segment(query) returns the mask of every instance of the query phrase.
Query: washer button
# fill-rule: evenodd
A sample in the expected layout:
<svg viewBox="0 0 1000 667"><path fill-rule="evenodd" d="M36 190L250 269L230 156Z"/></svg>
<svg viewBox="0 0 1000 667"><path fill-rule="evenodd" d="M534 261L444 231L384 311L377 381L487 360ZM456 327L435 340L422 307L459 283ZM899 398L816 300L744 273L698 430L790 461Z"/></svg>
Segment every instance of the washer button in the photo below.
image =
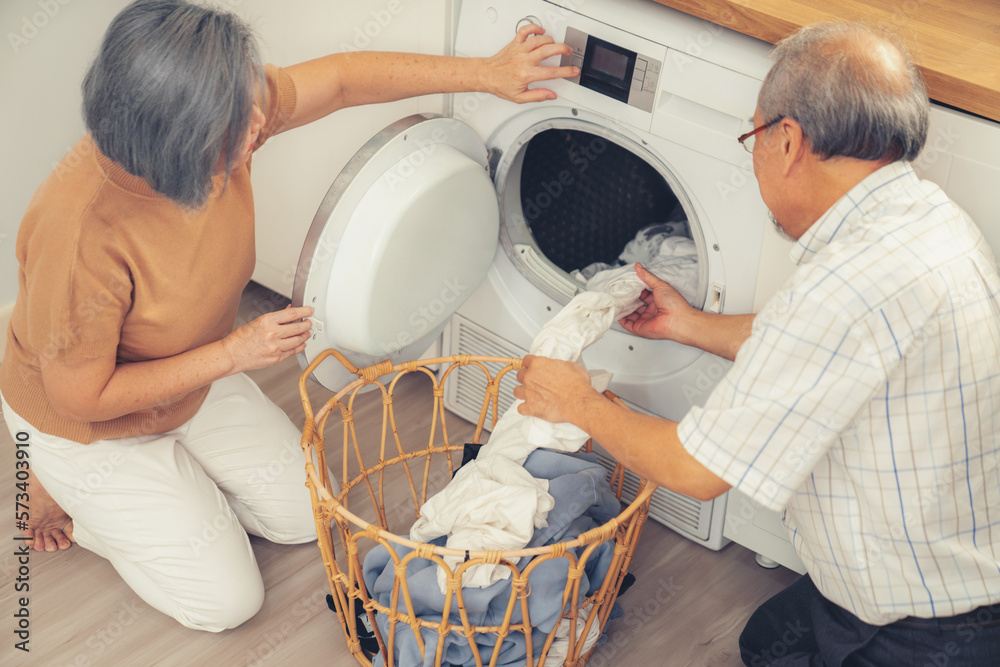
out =
<svg viewBox="0 0 1000 667"><path fill-rule="evenodd" d="M519 31L522 27L528 24L533 24L541 26L541 21L536 17L532 15L528 15L518 21L515 29L515 33Z"/></svg>

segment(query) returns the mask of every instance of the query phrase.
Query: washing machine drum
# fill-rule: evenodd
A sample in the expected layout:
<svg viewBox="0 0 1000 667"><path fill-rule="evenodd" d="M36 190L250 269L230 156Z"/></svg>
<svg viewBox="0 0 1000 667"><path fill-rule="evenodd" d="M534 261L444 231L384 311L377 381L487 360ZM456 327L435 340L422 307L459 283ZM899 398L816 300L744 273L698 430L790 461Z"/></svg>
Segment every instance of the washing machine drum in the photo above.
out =
<svg viewBox="0 0 1000 667"><path fill-rule="evenodd" d="M419 114L394 123L367 142L334 181L311 224L296 271L292 303L315 308L311 338L299 360L304 368L326 348L340 349L358 368L389 358L395 363L415 359L429 348L451 316L484 279L494 256L498 237L499 211L496 192L489 176L485 145L475 131L457 119ZM312 378L335 392L354 379L333 359L318 366Z"/></svg>
<svg viewBox="0 0 1000 667"><path fill-rule="evenodd" d="M567 274L597 262L615 265L623 248L645 227L665 221L680 203L671 188L653 166L618 144L581 130L554 128L536 134L526 146L521 170L520 189L523 216L541 253Z"/></svg>

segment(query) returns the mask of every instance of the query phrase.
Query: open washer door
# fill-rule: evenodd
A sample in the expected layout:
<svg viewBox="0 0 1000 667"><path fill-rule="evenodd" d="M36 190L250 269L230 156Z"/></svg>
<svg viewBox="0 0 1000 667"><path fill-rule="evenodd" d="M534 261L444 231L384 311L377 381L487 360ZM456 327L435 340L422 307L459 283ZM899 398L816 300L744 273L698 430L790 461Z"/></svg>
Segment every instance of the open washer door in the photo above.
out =
<svg viewBox="0 0 1000 667"><path fill-rule="evenodd" d="M326 348L340 349L359 369L390 357L394 364L415 359L429 348L456 309L472 294L486 276L497 246L499 218L497 194L489 176L485 143L467 124L452 118L419 114L395 122L367 142L350 161L331 186L313 220L298 263L293 286L293 304L314 306L312 335L298 361L303 369ZM316 368L312 379L336 392L355 378L333 360Z"/></svg>

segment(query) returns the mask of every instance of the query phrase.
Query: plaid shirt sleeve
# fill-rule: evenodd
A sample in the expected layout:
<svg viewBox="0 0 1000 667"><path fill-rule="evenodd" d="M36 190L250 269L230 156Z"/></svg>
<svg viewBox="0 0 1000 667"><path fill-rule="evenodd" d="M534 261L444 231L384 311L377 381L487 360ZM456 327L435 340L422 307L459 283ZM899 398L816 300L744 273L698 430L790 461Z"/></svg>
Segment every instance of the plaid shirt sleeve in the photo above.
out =
<svg viewBox="0 0 1000 667"><path fill-rule="evenodd" d="M851 323L825 301L801 292L784 291L775 296L755 319L752 335L742 346L735 363L702 407L693 407L681 422L677 433L687 450L706 467L765 507L780 511L856 415L868 405L874 393L885 381L887 368L877 360L862 323Z"/></svg>

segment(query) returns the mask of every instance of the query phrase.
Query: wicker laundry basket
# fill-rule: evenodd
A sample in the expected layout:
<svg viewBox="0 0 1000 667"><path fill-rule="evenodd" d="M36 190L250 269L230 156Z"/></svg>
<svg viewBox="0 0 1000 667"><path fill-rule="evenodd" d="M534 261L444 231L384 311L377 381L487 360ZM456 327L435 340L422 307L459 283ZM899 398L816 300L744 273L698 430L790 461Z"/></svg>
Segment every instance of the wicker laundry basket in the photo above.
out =
<svg viewBox="0 0 1000 667"><path fill-rule="evenodd" d="M404 535L427 497L432 458L441 466L433 485L443 485L453 471L452 452L461 452L465 443L449 441L447 419L457 422L460 418L446 415L442 402L445 384L460 366L483 372L487 386L472 442L478 444L490 406L496 423L500 378L519 369L522 359L463 355L410 362L393 366L387 361L359 370L337 352L329 349L314 360L300 377L299 386L306 417L302 443L320 548L337 614L344 629L348 647L359 663L370 666L375 656L362 649L355 610L364 605L385 665L395 665L394 646L398 646L397 628L410 629L421 653L425 653L424 633L431 632L438 636L431 664L442 665L442 641L451 632L474 644L483 634L496 647L488 661L472 650L477 665L496 665L502 641L517 632L525 638L528 665L543 665L554 640L555 628L545 637L540 657L533 660L532 630L528 612L529 574L538 564L551 559L567 559L568 574L562 596L562 619L568 619L569 643L564 666L584 665L594 649L585 652L583 639L596 623L602 632L629 566L647 515L651 496L657 486L642 481L636 497L617 517L569 542L515 551L462 551L416 542L391 532L386 510L385 482L390 470L396 467L396 490L410 486L405 502L389 502L389 516L394 524L405 514ZM470 622L460 584L464 570L476 564L498 564L511 570L511 592L503 622L497 626L476 626ZM434 392L428 439L410 446L402 442L393 397L402 377L421 373ZM418 559L427 559L446 571L449 596L441 619L416 618L406 579L407 566ZM306 390L306 380L316 366L332 355L359 377L313 412ZM391 609L370 598L362 577L363 552L377 545L385 547L395 564ZM367 434L378 441L378 449L365 457L355 425L355 399L364 388L381 391L381 433ZM323 431L330 416L339 409L341 425L342 490L335 498L331 493ZM599 545L613 539L613 558L603 582L590 582L593 594L583 599L580 589L581 577L589 557ZM620 464L610 477L612 486L620 501L625 471ZM442 558L460 555L465 561L453 572ZM375 620L375 613L387 614L389 632L383 634ZM341 544L339 559L332 534L334 525ZM519 622L513 622L515 604L521 612ZM485 364L503 367L492 375ZM521 561L521 571L512 563L525 556L533 558ZM451 622L457 607L462 623ZM620 399L607 391L608 398L621 404ZM377 413L379 407L367 402L370 411ZM414 475L411 467L424 469ZM358 515L370 516L372 523Z"/></svg>

